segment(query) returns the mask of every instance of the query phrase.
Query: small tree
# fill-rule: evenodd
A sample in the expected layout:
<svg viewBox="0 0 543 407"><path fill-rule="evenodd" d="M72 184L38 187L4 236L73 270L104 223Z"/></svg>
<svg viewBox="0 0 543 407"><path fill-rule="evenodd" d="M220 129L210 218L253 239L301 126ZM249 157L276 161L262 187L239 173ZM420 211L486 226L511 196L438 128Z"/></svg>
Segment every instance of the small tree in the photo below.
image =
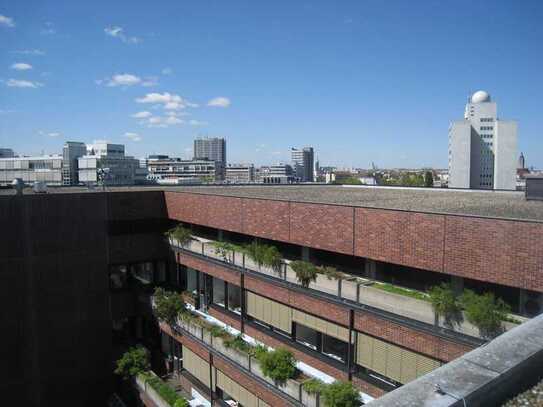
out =
<svg viewBox="0 0 543 407"><path fill-rule="evenodd" d="M187 246L190 241L193 240L192 233L190 229L186 228L180 224L175 227L167 231L165 234L167 237L175 239L181 247Z"/></svg>
<svg viewBox="0 0 543 407"><path fill-rule="evenodd" d="M159 319L164 321L170 325L173 325L176 321L177 316L185 309L185 305L179 293L167 291L159 287L155 289L154 295L155 309L155 314Z"/></svg>
<svg viewBox="0 0 543 407"><path fill-rule="evenodd" d="M216 254L222 257L223 261L228 262L230 261L230 256L234 250L235 246L229 243L225 242L215 242L214 244L213 242L214 248L215 254Z"/></svg>
<svg viewBox="0 0 543 407"><path fill-rule="evenodd" d="M494 294L489 292L479 295L471 290L466 290L461 297L461 302L465 311L467 320L479 329L481 336L488 338L492 338L500 334L503 329L502 321L507 318L510 308L501 298L495 298Z"/></svg>
<svg viewBox="0 0 543 407"><path fill-rule="evenodd" d="M114 373L121 376L126 380L150 369L149 352L141 346L131 348L123 354L123 356L116 362L117 366Z"/></svg>
<svg viewBox="0 0 543 407"><path fill-rule="evenodd" d="M314 378L307 380L301 384L303 388L308 394L313 394L320 393L324 390L327 385L325 383L318 379Z"/></svg>
<svg viewBox="0 0 543 407"><path fill-rule="evenodd" d="M259 268L263 265L270 267L276 272L280 271L282 263L282 257L278 249L274 246L261 244L256 241L252 242L244 247L244 251L248 257L252 259L256 263Z"/></svg>
<svg viewBox="0 0 543 407"><path fill-rule="evenodd" d="M308 288L310 283L316 281L317 277L317 268L311 263L304 261L297 260L290 263L290 267L293 269L296 274L297 278L299 282L303 287Z"/></svg>
<svg viewBox="0 0 543 407"><path fill-rule="evenodd" d="M259 362L264 375L269 377L277 383L281 384L286 382L287 379L294 377L296 370L296 364L293 354L289 351L283 348L272 351L256 350L256 356Z"/></svg>
<svg viewBox="0 0 543 407"><path fill-rule="evenodd" d="M359 393L350 382L341 382L337 381L329 385L325 386L322 392L322 396L324 400L324 405L327 407L359 407L363 404Z"/></svg>
<svg viewBox="0 0 543 407"><path fill-rule="evenodd" d="M427 187L433 187L433 181L434 183L433 174L431 171L426 171L424 175L424 186Z"/></svg>
<svg viewBox="0 0 543 407"><path fill-rule="evenodd" d="M456 296L450 285L451 284L442 283L441 285L432 287L428 292L433 310L438 317L444 318L445 324L452 327L461 320L461 310Z"/></svg>

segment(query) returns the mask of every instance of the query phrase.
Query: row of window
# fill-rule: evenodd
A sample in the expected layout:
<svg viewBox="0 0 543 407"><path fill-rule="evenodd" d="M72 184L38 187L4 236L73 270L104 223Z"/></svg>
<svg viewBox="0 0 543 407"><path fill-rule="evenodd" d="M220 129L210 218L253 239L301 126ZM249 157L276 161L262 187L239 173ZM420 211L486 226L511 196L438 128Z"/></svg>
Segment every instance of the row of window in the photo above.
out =
<svg viewBox="0 0 543 407"><path fill-rule="evenodd" d="M480 121L483 122L494 122L494 118L480 118Z"/></svg>
<svg viewBox="0 0 543 407"><path fill-rule="evenodd" d="M481 126L480 129L482 131L492 131L493 129L493 127L491 126Z"/></svg>

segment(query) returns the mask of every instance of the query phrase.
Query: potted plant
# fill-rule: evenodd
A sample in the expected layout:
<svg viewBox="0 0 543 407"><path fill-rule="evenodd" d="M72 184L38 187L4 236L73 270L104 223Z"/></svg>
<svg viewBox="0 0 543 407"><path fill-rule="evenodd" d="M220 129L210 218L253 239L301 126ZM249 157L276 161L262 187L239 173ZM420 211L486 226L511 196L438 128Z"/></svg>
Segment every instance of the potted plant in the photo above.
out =
<svg viewBox="0 0 543 407"><path fill-rule="evenodd" d="M460 323L462 319L461 309L456 296L450 285L451 284L443 283L440 285L431 287L428 293L432 307L436 316L436 325L440 316L443 318L446 326L453 328L454 325Z"/></svg>
<svg viewBox="0 0 543 407"><path fill-rule="evenodd" d="M169 238L177 241L180 247L186 247L189 243L193 239L191 230L182 226L182 224L178 224L178 225L171 229L164 234Z"/></svg>
<svg viewBox="0 0 543 407"><path fill-rule="evenodd" d="M310 283L316 281L317 277L317 268L311 263L305 261L298 260L290 262L290 266L296 274L297 280L303 287L308 288Z"/></svg>
<svg viewBox="0 0 543 407"><path fill-rule="evenodd" d="M494 294L489 292L479 295L471 290L465 290L460 298L467 320L478 328L482 337L491 339L503 332L503 321L506 320L510 311L510 307L500 298L495 298Z"/></svg>
<svg viewBox="0 0 543 407"><path fill-rule="evenodd" d="M154 296L154 311L157 318L167 323L171 326L175 323L178 315L185 309L185 305L179 293L167 291L159 287L155 289Z"/></svg>

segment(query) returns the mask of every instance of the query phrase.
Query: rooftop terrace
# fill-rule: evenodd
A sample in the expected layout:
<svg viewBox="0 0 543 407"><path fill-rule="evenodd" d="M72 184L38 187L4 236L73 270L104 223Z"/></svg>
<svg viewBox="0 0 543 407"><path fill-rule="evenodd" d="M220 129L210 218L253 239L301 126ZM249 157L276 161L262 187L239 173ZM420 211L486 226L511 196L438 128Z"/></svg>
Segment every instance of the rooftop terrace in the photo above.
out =
<svg viewBox="0 0 543 407"><path fill-rule="evenodd" d="M458 190L384 187L357 187L313 185L263 186L198 186L162 187L155 186L143 187L107 187L108 192L128 191L160 190L178 192L187 192L238 197L268 199L342 205L436 213L456 214L497 218L516 219L543 222L543 201L526 201L523 192ZM48 193L59 193L90 192L85 188L49 188ZM0 190L0 195L14 194L14 190ZM25 194L32 193L30 189L25 189ZM102 191L97 188L96 192Z"/></svg>

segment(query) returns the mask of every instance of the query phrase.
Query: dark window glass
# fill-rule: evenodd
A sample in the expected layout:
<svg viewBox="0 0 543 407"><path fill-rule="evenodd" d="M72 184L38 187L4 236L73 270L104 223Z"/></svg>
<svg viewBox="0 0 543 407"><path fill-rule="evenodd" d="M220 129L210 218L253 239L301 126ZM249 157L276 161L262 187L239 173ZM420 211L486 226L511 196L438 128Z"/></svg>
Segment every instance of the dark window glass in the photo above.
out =
<svg viewBox="0 0 543 407"><path fill-rule="evenodd" d="M239 314L240 312L241 314L241 292L240 287L230 284L228 284L228 309Z"/></svg>
<svg viewBox="0 0 543 407"><path fill-rule="evenodd" d="M193 293L193 294L197 294L197 271L193 269L189 268L187 268L187 291Z"/></svg>
<svg viewBox="0 0 543 407"><path fill-rule="evenodd" d="M313 349L316 350L318 349L318 339L319 333L312 329L296 323L296 340L300 343Z"/></svg>
<svg viewBox="0 0 543 407"><path fill-rule="evenodd" d="M215 278L213 278L213 303L220 306L225 307L225 282L222 280Z"/></svg>
<svg viewBox="0 0 543 407"><path fill-rule="evenodd" d="M322 353L328 356L343 362L345 362L347 358L348 347L347 343L333 337L323 334L322 335Z"/></svg>

